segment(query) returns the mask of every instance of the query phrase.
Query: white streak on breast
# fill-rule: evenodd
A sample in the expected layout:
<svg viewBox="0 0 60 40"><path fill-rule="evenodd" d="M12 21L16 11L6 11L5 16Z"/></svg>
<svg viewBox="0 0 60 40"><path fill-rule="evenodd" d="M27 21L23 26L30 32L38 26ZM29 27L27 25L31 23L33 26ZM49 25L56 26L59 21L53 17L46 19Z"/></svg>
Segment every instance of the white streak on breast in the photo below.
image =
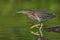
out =
<svg viewBox="0 0 60 40"><path fill-rule="evenodd" d="M41 20L37 15L36 13L35 15L37 20L40 22Z"/></svg>

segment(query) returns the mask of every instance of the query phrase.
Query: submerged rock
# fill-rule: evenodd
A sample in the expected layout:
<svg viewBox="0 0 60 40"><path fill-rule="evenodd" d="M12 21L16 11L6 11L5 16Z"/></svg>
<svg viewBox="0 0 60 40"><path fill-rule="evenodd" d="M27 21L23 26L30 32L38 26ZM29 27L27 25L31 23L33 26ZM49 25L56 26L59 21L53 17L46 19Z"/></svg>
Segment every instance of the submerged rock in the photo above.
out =
<svg viewBox="0 0 60 40"><path fill-rule="evenodd" d="M39 38L36 39L38 40L47 40L43 37L39 37Z"/></svg>
<svg viewBox="0 0 60 40"><path fill-rule="evenodd" d="M56 26L56 27L45 28L46 31L51 32L56 32L60 33L60 26Z"/></svg>

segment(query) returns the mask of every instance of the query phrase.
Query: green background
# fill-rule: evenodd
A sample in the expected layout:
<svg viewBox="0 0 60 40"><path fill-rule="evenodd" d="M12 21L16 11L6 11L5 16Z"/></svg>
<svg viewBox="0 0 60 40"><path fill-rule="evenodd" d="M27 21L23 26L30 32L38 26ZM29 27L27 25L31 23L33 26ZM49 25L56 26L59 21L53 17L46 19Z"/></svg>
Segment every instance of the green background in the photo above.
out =
<svg viewBox="0 0 60 40"><path fill-rule="evenodd" d="M17 14L16 12L22 9L26 9L39 10L47 10L54 13L56 16L56 18L54 18L45 22L44 23L44 27L48 28L46 27L52 27L59 26L60 24L60 0L0 0L0 40L37 40L35 39L39 36L36 36L30 33L30 29L29 28L33 25L37 24L38 22L32 20L25 15L21 14ZM59 33L49 32L43 31L44 37L48 39L49 40L60 40L60 34ZM38 29L37 28L37 30L38 30Z"/></svg>

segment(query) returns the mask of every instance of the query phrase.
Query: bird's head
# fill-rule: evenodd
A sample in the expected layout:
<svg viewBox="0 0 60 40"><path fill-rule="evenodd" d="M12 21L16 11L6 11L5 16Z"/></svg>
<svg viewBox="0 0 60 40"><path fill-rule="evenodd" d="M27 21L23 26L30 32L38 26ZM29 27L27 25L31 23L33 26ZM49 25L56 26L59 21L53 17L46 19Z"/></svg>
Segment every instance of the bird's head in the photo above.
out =
<svg viewBox="0 0 60 40"><path fill-rule="evenodd" d="M28 9L23 9L25 10L18 11L17 13L29 14L32 13L32 10Z"/></svg>

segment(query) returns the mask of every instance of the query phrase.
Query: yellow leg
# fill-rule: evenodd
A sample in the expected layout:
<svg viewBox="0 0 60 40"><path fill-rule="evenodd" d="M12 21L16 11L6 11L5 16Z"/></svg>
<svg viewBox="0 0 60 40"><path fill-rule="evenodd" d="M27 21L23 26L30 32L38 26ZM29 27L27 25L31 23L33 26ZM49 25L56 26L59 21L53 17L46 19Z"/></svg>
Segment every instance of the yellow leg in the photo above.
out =
<svg viewBox="0 0 60 40"><path fill-rule="evenodd" d="M41 38L42 37L43 37L42 29L43 25L41 22L39 30Z"/></svg>
<svg viewBox="0 0 60 40"><path fill-rule="evenodd" d="M31 29L36 28L40 28L38 26L41 24L35 24L37 25L33 25L33 26L29 28Z"/></svg>
<svg viewBox="0 0 60 40"><path fill-rule="evenodd" d="M31 27L30 28L30 29L37 28L39 28L39 32L41 33L30 31L30 32L35 35L41 35L39 36L43 37L42 29L43 25L42 23L40 24L35 25ZM41 27L38 27L39 26Z"/></svg>

